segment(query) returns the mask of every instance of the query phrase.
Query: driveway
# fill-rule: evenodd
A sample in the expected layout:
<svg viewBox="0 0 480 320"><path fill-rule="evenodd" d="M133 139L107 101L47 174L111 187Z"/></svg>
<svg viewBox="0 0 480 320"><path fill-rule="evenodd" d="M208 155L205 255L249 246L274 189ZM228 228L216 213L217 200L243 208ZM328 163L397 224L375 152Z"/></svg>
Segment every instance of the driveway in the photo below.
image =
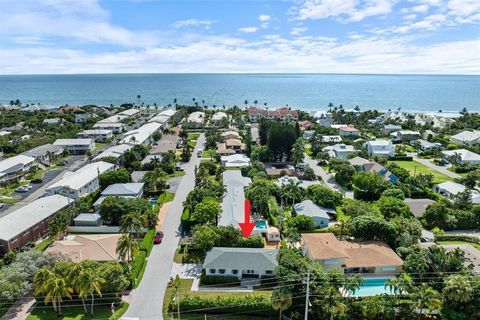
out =
<svg viewBox="0 0 480 320"><path fill-rule="evenodd" d="M408 153L408 156L412 156L414 161L416 161L430 168L448 176L452 178L461 178L461 176L455 173L448 170L447 167L439 166L431 162L430 161L429 159L425 159L419 158L417 154L415 153Z"/></svg>
<svg viewBox="0 0 480 320"><path fill-rule="evenodd" d="M322 179L322 183L323 185L328 187L333 190L342 193L347 198L353 199L353 192L351 191L345 191L335 180L332 176L332 175L319 166L317 165L317 161L309 156L305 154L305 161L313 170L316 175L321 177Z"/></svg>
<svg viewBox="0 0 480 320"><path fill-rule="evenodd" d="M185 264L173 263L172 269L171 272L171 277L174 278L177 274L182 279L195 279L200 277L202 269L202 264Z"/></svg>
<svg viewBox="0 0 480 320"><path fill-rule="evenodd" d="M161 244L154 247L148 259L147 266L142 280L139 286L131 292L129 297L130 305L126 313L121 319L137 319L141 320L152 319L163 319L163 304L164 296L171 273L173 262L173 257L180 240L181 232L180 220L183 208L182 205L188 194L194 187L194 167L199 164L199 160L195 155L205 140L203 132L199 138L192 157L189 162L182 165L186 173L180 182L179 187L174 199L169 206L168 211L163 223L164 238Z"/></svg>

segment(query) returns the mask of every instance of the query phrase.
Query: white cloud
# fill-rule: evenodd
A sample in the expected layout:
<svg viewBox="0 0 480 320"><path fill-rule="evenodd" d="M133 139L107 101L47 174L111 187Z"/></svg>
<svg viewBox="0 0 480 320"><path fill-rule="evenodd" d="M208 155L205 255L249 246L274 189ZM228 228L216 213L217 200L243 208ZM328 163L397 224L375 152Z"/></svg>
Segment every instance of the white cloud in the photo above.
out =
<svg viewBox="0 0 480 320"><path fill-rule="evenodd" d="M425 4L421 5L415 6L411 8L411 11L417 13L424 13L428 11L429 7L426 5Z"/></svg>
<svg viewBox="0 0 480 320"><path fill-rule="evenodd" d="M177 21L171 25L175 28L192 27L197 27L199 26L208 28L213 24L217 22L218 21L212 20L208 20L190 19L186 19L188 20L183 20Z"/></svg>
<svg viewBox="0 0 480 320"><path fill-rule="evenodd" d="M239 28L238 31L244 33L254 33L258 31L260 29L257 27L246 27L242 28Z"/></svg>
<svg viewBox="0 0 480 320"><path fill-rule="evenodd" d="M296 36L301 34L302 33L303 33L309 29L306 27L294 27L290 33L292 35Z"/></svg>
<svg viewBox="0 0 480 320"><path fill-rule="evenodd" d="M318 20L328 18L333 18L350 21L360 21L371 16L379 16L387 14L391 12L396 0L303 0L299 7L293 11L297 14L297 19L302 20L312 19L313 20Z"/></svg>
<svg viewBox="0 0 480 320"><path fill-rule="evenodd" d="M271 17L270 15L265 14L261 14L260 16L259 14L258 20L262 22L265 22L270 21Z"/></svg>

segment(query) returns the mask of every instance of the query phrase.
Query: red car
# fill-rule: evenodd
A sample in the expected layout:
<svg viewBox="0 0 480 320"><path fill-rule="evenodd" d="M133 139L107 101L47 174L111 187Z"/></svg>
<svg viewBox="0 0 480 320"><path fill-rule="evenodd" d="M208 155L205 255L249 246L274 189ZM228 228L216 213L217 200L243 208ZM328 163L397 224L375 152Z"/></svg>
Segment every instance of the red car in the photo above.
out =
<svg viewBox="0 0 480 320"><path fill-rule="evenodd" d="M161 231L157 231L153 239L153 243L156 244L160 244L162 242L164 235L165 234Z"/></svg>

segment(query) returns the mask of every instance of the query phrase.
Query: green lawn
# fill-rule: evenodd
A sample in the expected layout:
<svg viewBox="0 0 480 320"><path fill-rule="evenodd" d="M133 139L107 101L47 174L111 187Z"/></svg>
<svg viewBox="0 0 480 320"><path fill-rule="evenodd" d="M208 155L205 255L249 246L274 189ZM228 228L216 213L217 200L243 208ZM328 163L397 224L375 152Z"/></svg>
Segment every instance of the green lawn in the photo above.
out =
<svg viewBox="0 0 480 320"><path fill-rule="evenodd" d="M436 183L441 183L446 181L450 181L454 180L450 177L444 174L430 168L426 166L421 163L414 161L389 161L396 164L400 167L405 169L410 172L413 176L414 173L419 174L432 174L433 176L433 182Z"/></svg>
<svg viewBox="0 0 480 320"><path fill-rule="evenodd" d="M124 303L116 309L115 315L112 315L110 308L110 304L103 306L96 306L94 309L94 318L84 314L83 306L71 306L65 305L62 307L63 317L57 317L57 316L51 305L46 306L42 303L39 303L38 305L31 313L27 318L27 320L50 320L54 319L63 320L86 320L88 319L93 320L97 319L98 320L111 320L118 319L125 313L128 308L128 304Z"/></svg>
<svg viewBox="0 0 480 320"><path fill-rule="evenodd" d="M16 198L5 196L0 196L0 203L4 203L13 204L17 202L18 200Z"/></svg>
<svg viewBox="0 0 480 320"><path fill-rule="evenodd" d="M459 244L469 244L480 250L480 244L464 241L436 241L436 243L442 245Z"/></svg>
<svg viewBox="0 0 480 320"><path fill-rule="evenodd" d="M159 203L163 203L172 201L174 198L174 194L170 192L166 191L159 195L157 202Z"/></svg>
<svg viewBox="0 0 480 320"><path fill-rule="evenodd" d="M175 177L184 176L185 174L185 172L183 171L176 171L173 173L168 175L167 178L171 178Z"/></svg>
<svg viewBox="0 0 480 320"><path fill-rule="evenodd" d="M188 133L188 139L193 139L195 140L199 138L200 134L201 133Z"/></svg>
<svg viewBox="0 0 480 320"><path fill-rule="evenodd" d="M229 292L221 291L223 292L207 291L190 291L194 279L181 279L180 281L179 296L180 300L184 296L198 296L215 298L218 297L229 297L236 296L234 297L249 295L253 294L258 295L262 295L271 298L271 291L266 291L258 290L253 293L243 292ZM167 315L168 305L171 300L172 296L175 292L172 287L167 287L163 303L164 316L166 319L170 319ZM265 318L258 318L246 317L249 319L267 319ZM229 318L227 319L247 319L245 318ZM182 319L188 319L186 316L182 315Z"/></svg>
<svg viewBox="0 0 480 320"><path fill-rule="evenodd" d="M214 149L211 149L203 151L202 156L202 158L215 159L217 155L217 151Z"/></svg>
<svg viewBox="0 0 480 320"><path fill-rule="evenodd" d="M40 252L41 252L45 251L47 247L53 243L53 240L50 239L46 239L34 246L33 250Z"/></svg>
<svg viewBox="0 0 480 320"><path fill-rule="evenodd" d="M190 147L194 148L196 145L197 141L195 140L189 140L191 141L187 141L187 143Z"/></svg>
<svg viewBox="0 0 480 320"><path fill-rule="evenodd" d="M103 142L95 142L95 150L99 150L105 146L107 144Z"/></svg>

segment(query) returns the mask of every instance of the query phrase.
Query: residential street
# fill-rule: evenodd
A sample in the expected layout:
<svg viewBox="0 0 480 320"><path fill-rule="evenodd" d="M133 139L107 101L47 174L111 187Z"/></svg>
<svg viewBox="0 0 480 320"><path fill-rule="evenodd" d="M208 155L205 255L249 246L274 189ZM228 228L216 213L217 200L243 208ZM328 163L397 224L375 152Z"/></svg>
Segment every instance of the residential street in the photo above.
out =
<svg viewBox="0 0 480 320"><path fill-rule="evenodd" d="M418 157L416 153L409 153L406 155L414 157L413 158L413 160L425 165L426 166L430 168L448 176L452 178L461 178L461 176L455 173L448 170L447 171L447 167L439 166L429 161L429 159L425 159L419 158Z"/></svg>
<svg viewBox="0 0 480 320"><path fill-rule="evenodd" d="M305 161L313 170L316 175L321 177L322 179L322 184L332 189L333 190L343 193L342 187L337 183L331 175L322 168L321 167L317 165L317 161L306 154L305 155ZM345 191L345 197L348 198L353 199L353 192L351 191Z"/></svg>
<svg viewBox="0 0 480 320"><path fill-rule="evenodd" d="M146 269L142 280L138 288L133 290L128 298L130 305L126 313L121 319L163 319L163 303L164 295L170 276L173 264L173 257L179 242L180 236L180 220L182 212L182 204L188 194L194 187L194 168L199 162L196 153L205 141L203 132L198 139L195 149L189 162L182 166L186 172L181 181L174 199L169 206L168 211L163 223L164 238L161 244L154 247L148 260Z"/></svg>

